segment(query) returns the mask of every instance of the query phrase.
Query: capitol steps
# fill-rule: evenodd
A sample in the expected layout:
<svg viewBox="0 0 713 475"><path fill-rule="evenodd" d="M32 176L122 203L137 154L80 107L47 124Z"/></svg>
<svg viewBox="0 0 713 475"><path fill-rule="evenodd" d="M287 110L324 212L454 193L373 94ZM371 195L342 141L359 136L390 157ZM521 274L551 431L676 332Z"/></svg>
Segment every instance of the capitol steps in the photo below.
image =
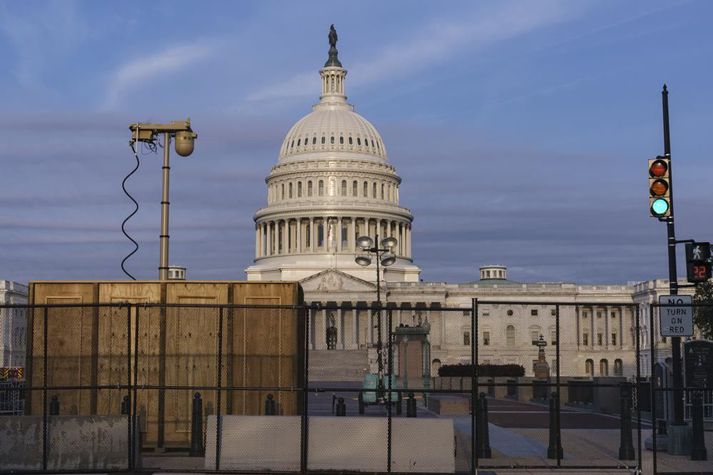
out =
<svg viewBox="0 0 713 475"><path fill-rule="evenodd" d="M365 374L369 367L369 363L367 354L367 350L310 350L309 355L309 381L362 381Z"/></svg>

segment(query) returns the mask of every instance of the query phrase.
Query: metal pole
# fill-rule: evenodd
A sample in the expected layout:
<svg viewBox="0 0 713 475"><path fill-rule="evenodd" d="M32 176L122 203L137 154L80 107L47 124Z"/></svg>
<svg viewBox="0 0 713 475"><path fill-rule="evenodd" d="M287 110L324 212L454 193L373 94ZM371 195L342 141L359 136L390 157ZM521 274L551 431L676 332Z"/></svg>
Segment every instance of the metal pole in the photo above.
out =
<svg viewBox="0 0 713 475"><path fill-rule="evenodd" d="M556 403L556 426L558 440L557 461L557 467L561 466L562 451L561 444L561 403L560 405L561 397L560 364L560 307L559 304L555 306L556 314L556 383L556 392L557 396Z"/></svg>
<svg viewBox="0 0 713 475"><path fill-rule="evenodd" d="M48 467L48 410L47 406L48 386L48 307L45 307L43 314L43 393L43 446L42 444L43 455L42 466L44 471L46 471Z"/></svg>
<svg viewBox="0 0 713 475"><path fill-rule="evenodd" d="M471 341L471 363L473 366L473 370L471 382L471 399L470 403L471 407L471 473L475 474L477 469L478 461L478 456L475 424L476 426L476 395L478 391L478 373L477 369L478 357L478 338L479 338L476 314L478 310L478 298L473 298L471 304L471 329L473 329L473 335Z"/></svg>
<svg viewBox="0 0 713 475"><path fill-rule="evenodd" d="M636 336L635 340L636 352L636 399L637 403L636 407L637 415L637 469L641 472L643 463L642 458L642 442L641 419L641 395L640 386L641 382L640 339L640 308L638 304L633 308L635 309L636 325Z"/></svg>
<svg viewBox="0 0 713 475"><path fill-rule="evenodd" d="M376 256L376 271L377 277L376 281L377 289L377 351L378 379L378 387L377 398L383 398L383 386L384 367L382 353L383 349L382 336L381 295L380 290L380 264L379 241L379 236L377 232L375 235L375 244L372 250Z"/></svg>
<svg viewBox="0 0 713 475"><path fill-rule="evenodd" d="M665 156L669 158L669 185L670 207L670 215L667 219L668 253L669 281L669 291L671 295L677 295L678 291L676 260L676 245L674 215L673 182L672 175L671 154L669 121L668 98L668 91L665 84L662 91L664 147ZM673 373L673 394L674 402L673 406L674 418L673 423L676 425L683 425L683 393L682 388L683 384L681 366L681 341L680 337L671 337Z"/></svg>
<svg viewBox="0 0 713 475"><path fill-rule="evenodd" d="M162 189L161 212L160 256L159 275L159 280L168 280L169 254L169 178L170 167L169 164L170 140L170 132L164 132L164 153L162 171Z"/></svg>
<svg viewBox="0 0 713 475"><path fill-rule="evenodd" d="M650 386L651 408L652 437L653 474L657 473L657 433L656 394L655 361L655 344L654 327L653 304L649 302L649 335L650 357Z"/></svg>
<svg viewBox="0 0 713 475"><path fill-rule="evenodd" d="M221 412L222 394L221 385L222 387L222 350L224 310L222 306L219 309L218 343L218 348L217 381L216 402L217 407L216 414L216 436L215 459L215 469L216 471L220 470L220 464L222 437L222 416Z"/></svg>

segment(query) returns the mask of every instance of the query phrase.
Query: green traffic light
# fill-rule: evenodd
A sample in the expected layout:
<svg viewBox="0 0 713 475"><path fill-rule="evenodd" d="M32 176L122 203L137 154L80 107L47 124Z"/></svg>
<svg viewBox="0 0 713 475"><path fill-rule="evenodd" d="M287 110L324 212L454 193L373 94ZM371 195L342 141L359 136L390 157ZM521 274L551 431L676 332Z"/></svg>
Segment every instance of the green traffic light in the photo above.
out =
<svg viewBox="0 0 713 475"><path fill-rule="evenodd" d="M653 201L651 205L651 209L652 213L658 216L662 216L666 214L669 210L669 202L662 198L658 198Z"/></svg>

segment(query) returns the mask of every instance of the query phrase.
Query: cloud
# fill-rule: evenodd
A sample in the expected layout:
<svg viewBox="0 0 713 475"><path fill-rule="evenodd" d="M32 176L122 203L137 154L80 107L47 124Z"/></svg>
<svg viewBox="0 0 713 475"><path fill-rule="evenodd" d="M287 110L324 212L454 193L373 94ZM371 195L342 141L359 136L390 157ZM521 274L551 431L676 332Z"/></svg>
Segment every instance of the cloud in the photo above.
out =
<svg viewBox="0 0 713 475"><path fill-rule="evenodd" d="M113 109L125 95L132 89L162 75L179 71L199 61L207 58L215 53L214 45L208 42L200 43L178 45L164 50L152 56L144 57L129 62L119 67L113 74L107 90L103 105L104 109Z"/></svg>
<svg viewBox="0 0 713 475"><path fill-rule="evenodd" d="M350 81L351 86L361 86L394 79L394 75L403 76L447 60L466 49L480 49L523 35L540 28L564 21L575 15L570 3L554 0L541 2L525 2L502 4L496 9L485 13L480 11L476 14L454 21L434 21L419 29L421 33L415 37L405 38L384 47L380 53L367 61L357 62L353 65L354 76ZM255 91L247 97L247 101L265 101L313 95L314 71L300 73L285 81Z"/></svg>

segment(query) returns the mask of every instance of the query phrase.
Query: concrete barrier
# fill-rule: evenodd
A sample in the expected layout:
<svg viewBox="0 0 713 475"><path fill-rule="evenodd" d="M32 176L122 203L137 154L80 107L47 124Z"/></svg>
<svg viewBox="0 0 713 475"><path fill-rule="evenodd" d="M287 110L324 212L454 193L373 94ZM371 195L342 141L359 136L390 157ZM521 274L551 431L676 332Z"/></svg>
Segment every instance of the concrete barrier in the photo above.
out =
<svg viewBox="0 0 713 475"><path fill-rule="evenodd" d="M300 467L300 434L301 420L299 416L230 416L222 416L220 468L225 470L286 471L298 471ZM387 419L367 417L321 417L311 416L309 420L308 470L363 471L371 472L386 471L387 463ZM393 418L392 423L392 472L410 472L453 473L455 469L453 421L448 419ZM206 438L205 469L215 469L216 429L216 416L208 416Z"/></svg>
<svg viewBox="0 0 713 475"><path fill-rule="evenodd" d="M48 420L48 439L47 470L111 470L128 468L128 421L126 416L50 416ZM0 416L0 471L17 470L15 471L42 470L43 448L42 416Z"/></svg>

